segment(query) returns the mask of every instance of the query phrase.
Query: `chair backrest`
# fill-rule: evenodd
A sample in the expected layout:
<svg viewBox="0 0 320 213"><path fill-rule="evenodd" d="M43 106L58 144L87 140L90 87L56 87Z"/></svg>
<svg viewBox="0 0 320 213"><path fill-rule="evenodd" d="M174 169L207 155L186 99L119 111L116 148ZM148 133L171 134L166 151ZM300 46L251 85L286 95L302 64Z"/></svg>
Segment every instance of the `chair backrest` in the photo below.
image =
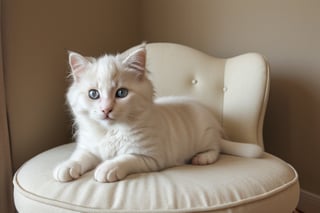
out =
<svg viewBox="0 0 320 213"><path fill-rule="evenodd" d="M147 68L150 72L150 77L154 84L157 96L177 95L192 96L198 99L211 108L218 118L230 140L247 143L252 143L257 144L263 147L263 124L266 107L268 99L269 87L269 69L268 64L262 56L256 53L250 53L226 59L216 58L186 46L170 43L151 43L147 45Z"/></svg>

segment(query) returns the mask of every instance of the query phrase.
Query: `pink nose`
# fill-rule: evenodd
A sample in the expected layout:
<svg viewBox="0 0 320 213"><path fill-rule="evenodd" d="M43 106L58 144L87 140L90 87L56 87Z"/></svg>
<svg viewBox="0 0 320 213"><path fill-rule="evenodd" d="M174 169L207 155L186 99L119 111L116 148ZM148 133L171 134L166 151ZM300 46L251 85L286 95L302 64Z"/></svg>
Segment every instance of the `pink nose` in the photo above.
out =
<svg viewBox="0 0 320 213"><path fill-rule="evenodd" d="M107 115L112 111L112 107L108 108L106 108L102 110L103 113Z"/></svg>

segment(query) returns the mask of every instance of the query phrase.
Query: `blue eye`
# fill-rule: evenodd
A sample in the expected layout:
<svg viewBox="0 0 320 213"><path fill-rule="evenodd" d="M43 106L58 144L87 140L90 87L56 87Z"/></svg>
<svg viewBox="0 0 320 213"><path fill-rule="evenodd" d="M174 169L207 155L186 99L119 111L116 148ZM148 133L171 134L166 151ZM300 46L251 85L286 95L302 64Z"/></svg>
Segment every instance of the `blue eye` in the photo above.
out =
<svg viewBox="0 0 320 213"><path fill-rule="evenodd" d="M88 93L89 98L93 100L96 100L100 98L100 95L98 90L94 89L90 89Z"/></svg>
<svg viewBox="0 0 320 213"><path fill-rule="evenodd" d="M128 89L124 88L119 88L116 92L115 97L118 98L123 98L127 96L128 94Z"/></svg>

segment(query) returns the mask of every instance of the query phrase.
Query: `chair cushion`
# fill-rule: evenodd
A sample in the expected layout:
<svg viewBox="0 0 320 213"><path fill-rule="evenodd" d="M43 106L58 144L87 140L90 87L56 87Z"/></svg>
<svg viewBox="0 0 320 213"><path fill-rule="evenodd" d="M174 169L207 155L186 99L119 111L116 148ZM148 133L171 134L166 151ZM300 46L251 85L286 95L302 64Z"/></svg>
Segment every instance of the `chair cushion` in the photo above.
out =
<svg viewBox="0 0 320 213"><path fill-rule="evenodd" d="M265 152L264 157L257 159L242 158L228 155L221 155L220 159L214 164L206 166L198 166L188 165L171 168L158 172L134 174L121 181L113 183L99 183L94 180L92 171L83 175L80 179L65 183L56 182L52 176L52 170L60 162L67 158L75 148L76 144L72 143L55 148L42 153L25 163L16 173L14 179L15 203L18 211L23 213L34 212L156 212L191 212L200 211L223 212L290 212L297 202L298 187L297 174L293 168L281 160ZM282 202L284 197L290 202Z"/></svg>

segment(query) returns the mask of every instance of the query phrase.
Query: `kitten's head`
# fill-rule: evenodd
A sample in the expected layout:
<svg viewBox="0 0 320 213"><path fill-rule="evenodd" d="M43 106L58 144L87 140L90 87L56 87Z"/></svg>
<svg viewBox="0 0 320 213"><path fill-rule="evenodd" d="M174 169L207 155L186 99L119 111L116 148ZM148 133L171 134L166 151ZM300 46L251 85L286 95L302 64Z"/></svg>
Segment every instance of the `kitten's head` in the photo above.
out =
<svg viewBox="0 0 320 213"><path fill-rule="evenodd" d="M67 100L73 112L76 117L81 116L91 119L106 127L115 123L129 122L137 119L153 101L153 87L147 76L147 72L145 67L146 61L146 51L145 44L135 49L125 53L116 55L105 55L99 58L92 58L84 57L77 53L69 52L69 62L71 69L71 74L73 81L67 93Z"/></svg>

